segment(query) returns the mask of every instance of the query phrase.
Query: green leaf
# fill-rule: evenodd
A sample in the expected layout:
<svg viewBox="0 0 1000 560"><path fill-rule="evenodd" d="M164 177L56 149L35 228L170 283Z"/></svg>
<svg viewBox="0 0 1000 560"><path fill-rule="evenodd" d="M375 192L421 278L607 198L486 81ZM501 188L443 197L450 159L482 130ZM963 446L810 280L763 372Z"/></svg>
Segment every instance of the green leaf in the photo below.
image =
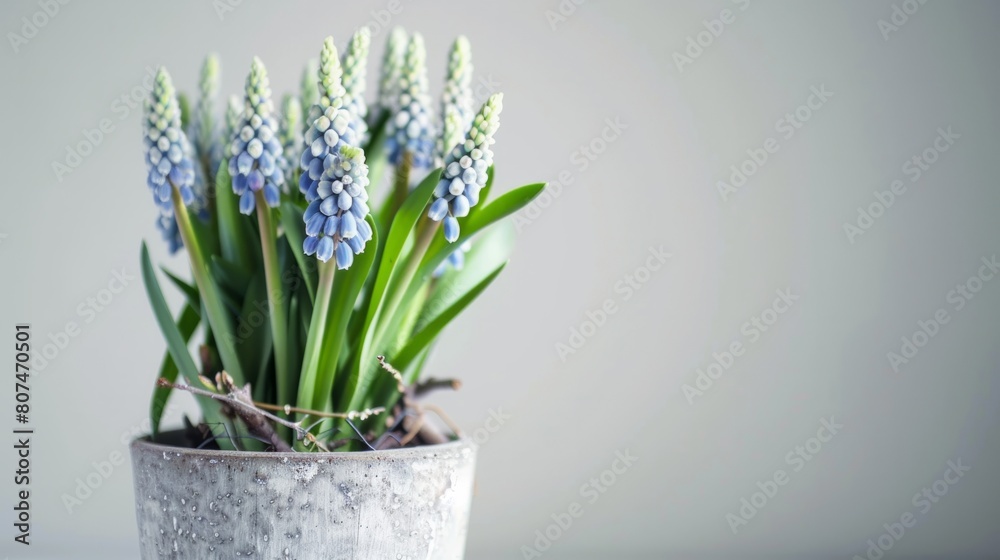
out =
<svg viewBox="0 0 1000 560"><path fill-rule="evenodd" d="M304 298L312 299L301 287L291 298L289 304L288 343L288 373L293 376L293 386L297 388L298 384L298 377L302 364L302 348L305 338L300 318L301 316L300 306ZM277 403L282 405L287 404L293 404L292 403Z"/></svg>
<svg viewBox="0 0 1000 560"><path fill-rule="evenodd" d="M372 287L354 359L349 368L342 402L351 403L355 394L362 393L370 383L371 379L360 379L361 371L367 368L362 364L367 364L371 361L373 340L384 297L407 240L425 210L440 176L440 169L436 169L428 175L418 187L412 191L397 212L383 246L379 261L377 274Z"/></svg>
<svg viewBox="0 0 1000 560"><path fill-rule="evenodd" d="M428 362L428 359L434 346L434 341L432 341L417 357L409 371L404 373L405 379L409 379L410 383L421 378L423 370Z"/></svg>
<svg viewBox="0 0 1000 560"><path fill-rule="evenodd" d="M243 300L235 341L239 356L248 380L253 380L253 392L255 400L264 400L269 390L269 381L274 382L274 376L268 374L274 371L268 368L272 352L272 338L269 326L269 308L267 304L267 290L263 271L259 270L250 281Z"/></svg>
<svg viewBox="0 0 1000 560"><path fill-rule="evenodd" d="M524 207L541 192L545 185L538 183L517 188L501 196L475 215L470 215L468 220L462 225L460 238L454 243L449 243L440 235L436 235L429 247L417 271L402 297L404 301L411 301L441 263L458 247L465 241L480 231ZM382 319L390 329L395 325L401 324L403 309L399 309L391 318Z"/></svg>
<svg viewBox="0 0 1000 560"><path fill-rule="evenodd" d="M436 236L421 264L417 279L423 278L432 272L459 246L478 232L521 209L531 202L545 187L545 183L536 183L517 188L506 193L497 198L493 203L487 204L483 210L469 217L461 227L461 236L455 243L449 243L441 236Z"/></svg>
<svg viewBox="0 0 1000 560"><path fill-rule="evenodd" d="M388 158L386 152L387 137L386 134L387 124L389 116L388 112L384 112L374 124L369 128L371 135L368 145L365 147L366 161L369 167L369 179L371 188L379 187L383 173L388 164ZM376 216L376 223L382 225L383 216Z"/></svg>
<svg viewBox="0 0 1000 560"><path fill-rule="evenodd" d="M171 387L164 387L157 384L154 389L150 410L151 432L154 437L158 434L161 419L172 391ZM198 311L189 303L184 309L176 322L177 327L185 343L189 342L200 321ZM178 373L178 368L169 352L163 358L158 378L164 378L172 383L176 381Z"/></svg>
<svg viewBox="0 0 1000 560"><path fill-rule="evenodd" d="M167 343L169 353L182 375L190 381L196 379L199 374L198 369L187 348L186 342L172 316L164 297L150 260L147 246L143 242L141 252L141 260L142 274L147 293L157 321Z"/></svg>
<svg viewBox="0 0 1000 560"><path fill-rule="evenodd" d="M217 255L211 255L210 269L217 285L228 295L240 303L243 296L248 288L253 275L251 273L254 269L245 270ZM235 308L239 310L239 305Z"/></svg>
<svg viewBox="0 0 1000 560"><path fill-rule="evenodd" d="M316 259L308 257L303 251L304 233L303 212L297 205L287 200L281 207L281 222L288 245L298 264L301 275L304 279L311 301L315 301L317 276Z"/></svg>
<svg viewBox="0 0 1000 560"><path fill-rule="evenodd" d="M439 315L508 261L513 251L516 235L513 226L507 221L479 235L473 242L470 250L465 256L464 266L459 270L448 267L445 272L433 282L433 289L423 306L423 309L414 329L421 330L430 322L435 320Z"/></svg>
<svg viewBox="0 0 1000 560"><path fill-rule="evenodd" d="M198 377L199 371L187 348L187 342L180 329L173 319L164 297L150 260L147 245L143 243L141 249L141 269L145 288L156 318L167 344L168 353L178 370L190 383ZM221 416L216 403L205 397L196 397L206 422L216 422L220 421Z"/></svg>
<svg viewBox="0 0 1000 560"><path fill-rule="evenodd" d="M238 198L232 189L232 180L229 174L227 162L223 160L216 175L216 206L218 215L219 243L221 250L222 258L247 272L255 269L258 264L259 244L254 233L251 220L239 213Z"/></svg>
<svg viewBox="0 0 1000 560"><path fill-rule="evenodd" d="M200 313L201 307L200 294L196 286L190 284L180 278L165 267L161 267L161 269L171 282L183 293L188 304L193 308L196 313Z"/></svg>
<svg viewBox="0 0 1000 560"><path fill-rule="evenodd" d="M199 289L205 310L203 316L215 335L216 345L224 367L238 385L243 384L245 379L238 356L233 345L233 326L231 314L223 301L224 297L214 278L209 272L208 260L194 236L189 215L178 190L174 189L172 193L172 205L179 229L190 259L192 274Z"/></svg>
<svg viewBox="0 0 1000 560"><path fill-rule="evenodd" d="M198 215L191 222L192 230L202 249L207 254L218 254L220 249L218 233L211 223L207 221L203 221Z"/></svg>
<svg viewBox="0 0 1000 560"><path fill-rule="evenodd" d="M470 209L469 216L475 215L483 210L489 203L489 198L495 178L495 165L489 167L487 174L487 179L486 183L480 192L479 203ZM468 220L468 215L467 217L459 220L461 225Z"/></svg>
<svg viewBox="0 0 1000 560"><path fill-rule="evenodd" d="M390 362L399 369L407 369L413 360L417 358L422 351L428 347L448 323L452 320L489 286L507 264L503 263L485 278L446 308L420 329L410 336L407 343L399 353L391 357Z"/></svg>
<svg viewBox="0 0 1000 560"><path fill-rule="evenodd" d="M442 276L425 283L426 287L434 287L425 298L422 292L417 292L412 299L411 306L419 306L419 317L414 320L409 319L410 312L389 325L389 334L380 343L379 352L389 357L389 361L402 372L408 384L418 379L420 368L411 367L416 360L410 355L417 348L412 348L401 357L404 348L415 340L417 334L436 322L438 332L463 309L462 298L477 288L488 278L495 275L506 263L513 249L516 236L512 224L502 223L476 237L465 259L465 264L461 270L448 268ZM390 379L379 372L379 367L373 360L361 371L379 381L376 389L369 388L366 392L375 394L375 403L381 404L393 394L394 386ZM433 333L422 351L424 354L438 333ZM471 303L471 298L464 305Z"/></svg>

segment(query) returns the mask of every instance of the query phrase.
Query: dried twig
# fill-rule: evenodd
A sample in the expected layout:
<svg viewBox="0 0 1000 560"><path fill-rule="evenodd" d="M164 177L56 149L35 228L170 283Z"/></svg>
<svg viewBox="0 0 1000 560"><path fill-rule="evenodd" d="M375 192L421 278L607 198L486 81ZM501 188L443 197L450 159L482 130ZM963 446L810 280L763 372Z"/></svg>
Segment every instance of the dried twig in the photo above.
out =
<svg viewBox="0 0 1000 560"><path fill-rule="evenodd" d="M162 377L158 382L160 386L187 391L197 395L208 397L221 402L230 407L234 413L242 419L250 431L270 442L277 451L292 451L291 447L275 433L272 427L266 420L270 420L293 430L298 440L306 440L316 445L321 449L326 450L315 438L298 423L293 423L257 408L249 397L249 391L246 387L239 391L245 391L240 399L239 394L231 391L228 395L216 393L188 385L173 383ZM223 387L226 383L228 377L228 385L235 389L228 375L222 378L223 371L217 379Z"/></svg>
<svg viewBox="0 0 1000 560"><path fill-rule="evenodd" d="M433 404L424 404L423 407L433 412L458 436L462 436L462 431L458 426L444 411L441 407Z"/></svg>
<svg viewBox="0 0 1000 560"><path fill-rule="evenodd" d="M400 397L398 402L393 408L393 417L387 420L388 431L375 443L375 448L383 448L392 440L401 447L405 446L418 438L424 443L444 443L448 439L426 421L426 409L435 412L449 427L457 435L461 435L461 431L453 421L438 406L418 403L417 399L435 390L442 389L458 390L461 386L461 382L453 379L432 379L406 386L400 372L385 360L385 356L377 356L380 366L395 379ZM392 433L403 429L402 437Z"/></svg>
<svg viewBox="0 0 1000 560"><path fill-rule="evenodd" d="M290 415L293 413L303 414L323 418L335 418L364 421L370 417L385 412L385 407L378 407L356 411L349 411L344 413L326 412L300 408L287 405L282 406L258 402L254 402L255 406L262 409L282 412L286 415Z"/></svg>
<svg viewBox="0 0 1000 560"><path fill-rule="evenodd" d="M460 390L461 386L461 381L454 379L439 379L429 378L427 380L414 384L412 388L414 397L421 397L432 391L440 389Z"/></svg>
<svg viewBox="0 0 1000 560"><path fill-rule="evenodd" d="M384 356L380 355L376 357L382 368L391 374L397 383L397 391L404 394L406 391L406 387L402 377L401 373L385 360Z"/></svg>

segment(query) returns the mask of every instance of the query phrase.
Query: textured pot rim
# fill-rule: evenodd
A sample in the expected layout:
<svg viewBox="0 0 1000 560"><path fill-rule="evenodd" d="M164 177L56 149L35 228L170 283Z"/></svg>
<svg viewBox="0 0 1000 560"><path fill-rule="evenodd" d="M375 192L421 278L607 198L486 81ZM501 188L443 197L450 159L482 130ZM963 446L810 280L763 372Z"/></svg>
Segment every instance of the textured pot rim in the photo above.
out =
<svg viewBox="0 0 1000 560"><path fill-rule="evenodd" d="M130 450L171 453L177 456L183 455L193 457L237 459L272 459L284 462L288 460L318 460L335 461L355 460L359 461L408 459L433 457L439 454L467 449L475 450L477 446L472 439L465 436L446 443L384 450L339 452L269 452L198 449L154 442L150 440L151 435L146 434L131 441Z"/></svg>

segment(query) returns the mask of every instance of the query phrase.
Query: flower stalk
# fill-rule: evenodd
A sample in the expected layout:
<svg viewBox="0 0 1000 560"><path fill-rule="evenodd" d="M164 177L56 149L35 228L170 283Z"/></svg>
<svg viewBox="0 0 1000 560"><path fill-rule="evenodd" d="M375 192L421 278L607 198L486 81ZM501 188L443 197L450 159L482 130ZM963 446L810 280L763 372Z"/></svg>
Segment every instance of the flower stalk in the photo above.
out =
<svg viewBox="0 0 1000 560"><path fill-rule="evenodd" d="M272 219L272 212L265 202L263 192L258 191L256 205L258 222L261 238L261 243L269 308L269 317L275 356L275 367L277 379L277 394L279 402L289 402L295 391L295 380L288 369L289 362L287 352L287 327L288 316L286 308L276 244L277 232Z"/></svg>
<svg viewBox="0 0 1000 560"><path fill-rule="evenodd" d="M209 274L207 263L204 254L195 234L191 220L179 189L172 188L172 205L180 235L188 252L193 276L198 287L208 316L208 322L215 333L227 333L231 332L221 294L217 286ZM237 384L244 384L244 377L233 339L228 336L216 336L216 342L221 359L226 368Z"/></svg>

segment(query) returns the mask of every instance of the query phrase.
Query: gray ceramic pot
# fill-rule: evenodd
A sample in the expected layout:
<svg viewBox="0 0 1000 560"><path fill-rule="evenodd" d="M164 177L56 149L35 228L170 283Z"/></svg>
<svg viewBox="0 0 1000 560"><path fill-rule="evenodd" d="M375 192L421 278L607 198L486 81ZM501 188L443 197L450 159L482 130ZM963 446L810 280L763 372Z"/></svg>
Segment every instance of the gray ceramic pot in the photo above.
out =
<svg viewBox="0 0 1000 560"><path fill-rule="evenodd" d="M432 446L373 452L329 453L258 453L197 450L154 443L142 438L131 445L141 558L222 559L376 560L411 559L462 560L473 486L476 446L467 440Z"/></svg>

